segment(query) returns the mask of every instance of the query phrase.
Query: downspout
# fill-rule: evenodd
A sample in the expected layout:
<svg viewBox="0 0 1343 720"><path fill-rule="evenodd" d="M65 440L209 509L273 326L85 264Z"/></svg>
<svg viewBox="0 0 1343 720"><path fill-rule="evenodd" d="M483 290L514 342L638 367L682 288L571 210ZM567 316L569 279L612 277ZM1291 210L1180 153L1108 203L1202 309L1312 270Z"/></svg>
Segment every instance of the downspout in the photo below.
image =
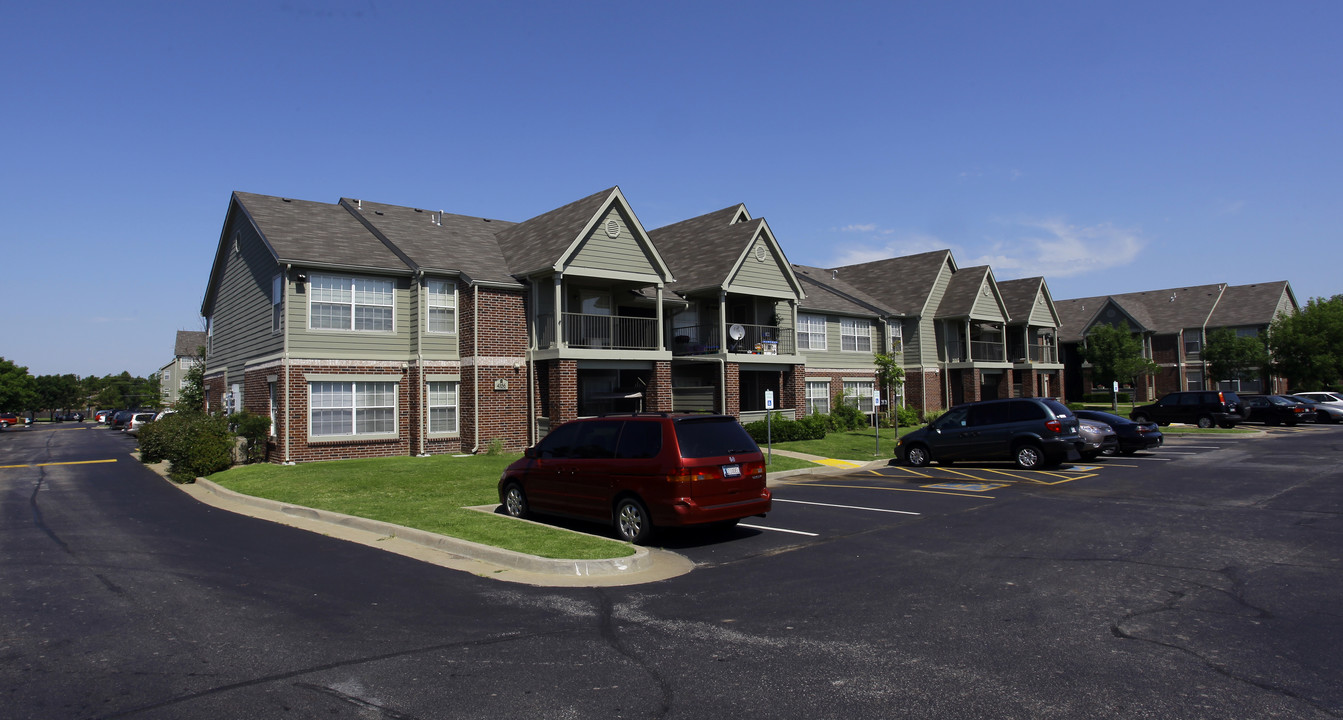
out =
<svg viewBox="0 0 1343 720"><path fill-rule="evenodd" d="M527 446L536 444L535 377L534 354L537 343L536 332L537 320L536 313L538 308L539 292L536 281L533 277L528 282L529 291L527 295L526 308L526 327L527 347L525 353L525 360L527 367Z"/></svg>
<svg viewBox="0 0 1343 720"><path fill-rule="evenodd" d="M427 386L422 345L424 331L427 324L427 316L425 312L424 293L424 270L418 270L416 276L417 280L416 293L416 351L418 378L418 393L419 398L418 407L419 442L420 448L419 456L423 457L427 456L427 417L426 398Z"/></svg>
<svg viewBox="0 0 1343 720"><path fill-rule="evenodd" d="M290 326L288 322L289 306L286 302L282 307L282 325L283 339L282 364L284 372L283 393L284 441L283 465L294 465L291 457L290 396L290 365L289 334ZM286 296L288 295L289 279L293 264L287 263L285 267L284 290Z"/></svg>
<svg viewBox="0 0 1343 720"><path fill-rule="evenodd" d="M473 380L472 384L473 392L474 432L474 446L470 453L474 455L479 451L480 441L479 377L480 373L479 342L480 329L479 324L479 284L473 284Z"/></svg>

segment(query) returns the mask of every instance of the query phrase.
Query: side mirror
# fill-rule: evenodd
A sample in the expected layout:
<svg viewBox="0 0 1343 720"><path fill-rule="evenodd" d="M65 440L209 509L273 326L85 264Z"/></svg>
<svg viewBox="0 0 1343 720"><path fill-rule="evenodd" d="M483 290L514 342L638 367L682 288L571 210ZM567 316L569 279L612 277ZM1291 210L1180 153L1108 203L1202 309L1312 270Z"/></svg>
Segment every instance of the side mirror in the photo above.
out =
<svg viewBox="0 0 1343 720"><path fill-rule="evenodd" d="M524 457L531 459L536 459L538 456L538 454L535 446L530 446L524 450Z"/></svg>

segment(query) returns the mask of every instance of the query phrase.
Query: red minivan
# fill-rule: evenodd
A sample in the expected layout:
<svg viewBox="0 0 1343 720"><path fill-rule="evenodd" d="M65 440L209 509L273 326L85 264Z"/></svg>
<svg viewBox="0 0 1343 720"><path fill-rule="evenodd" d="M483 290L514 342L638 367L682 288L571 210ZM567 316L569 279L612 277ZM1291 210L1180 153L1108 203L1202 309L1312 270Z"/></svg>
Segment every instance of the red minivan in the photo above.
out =
<svg viewBox="0 0 1343 720"><path fill-rule="evenodd" d="M503 472L498 484L499 499L507 515L522 518L533 512L589 519L612 524L619 538L639 545L648 541L656 527L716 524L727 528L746 516L764 516L771 508L771 494L766 485L765 461L760 449L734 417L721 415L681 414L643 412L578 419L558 426Z"/></svg>

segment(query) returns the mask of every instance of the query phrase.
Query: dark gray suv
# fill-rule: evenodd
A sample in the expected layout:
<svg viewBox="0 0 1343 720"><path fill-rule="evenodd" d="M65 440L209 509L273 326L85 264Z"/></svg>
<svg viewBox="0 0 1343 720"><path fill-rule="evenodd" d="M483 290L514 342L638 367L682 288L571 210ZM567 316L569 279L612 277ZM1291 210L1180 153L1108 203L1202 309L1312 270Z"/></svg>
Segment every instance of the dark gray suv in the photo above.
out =
<svg viewBox="0 0 1343 720"><path fill-rule="evenodd" d="M923 466L935 460L944 465L960 460L1013 460L1019 468L1030 469L1059 464L1070 458L1079 458L1084 443L1078 432L1079 420L1067 407L1053 399L1035 398L1018 398L975 402L955 406L927 426L906 435L897 442L896 453L910 466Z"/></svg>

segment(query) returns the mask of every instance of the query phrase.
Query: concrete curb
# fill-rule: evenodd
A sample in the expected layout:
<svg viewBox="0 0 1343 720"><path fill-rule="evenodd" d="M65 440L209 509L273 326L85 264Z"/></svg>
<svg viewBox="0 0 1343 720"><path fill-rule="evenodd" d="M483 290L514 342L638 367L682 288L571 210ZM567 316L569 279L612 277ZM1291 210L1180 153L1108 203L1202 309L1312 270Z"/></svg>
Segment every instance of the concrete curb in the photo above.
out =
<svg viewBox="0 0 1343 720"><path fill-rule="evenodd" d="M647 548L635 546L635 554L628 557L592 560L543 558L384 522L270 500L234 492L203 478L197 478L195 484L203 490L232 503L399 539L446 553L462 559L482 562L527 573L571 577L599 577L643 572L653 569L653 556Z"/></svg>

